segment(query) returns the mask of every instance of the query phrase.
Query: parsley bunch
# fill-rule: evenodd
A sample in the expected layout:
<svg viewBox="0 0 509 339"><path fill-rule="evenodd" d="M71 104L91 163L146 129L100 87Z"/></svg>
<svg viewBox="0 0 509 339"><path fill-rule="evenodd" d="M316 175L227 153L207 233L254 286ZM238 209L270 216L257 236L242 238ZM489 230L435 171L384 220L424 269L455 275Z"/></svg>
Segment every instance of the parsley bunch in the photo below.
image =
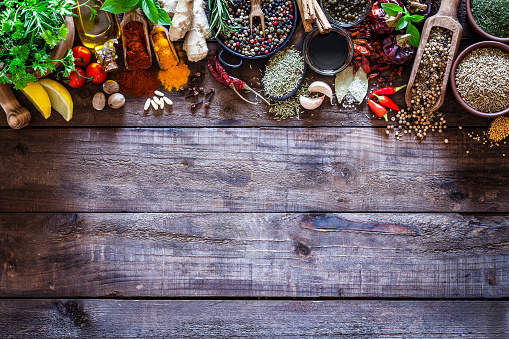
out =
<svg viewBox="0 0 509 339"><path fill-rule="evenodd" d="M74 0L0 0L0 69L0 83L13 84L15 89L24 89L28 83L37 81L32 72L39 70L44 75L56 70L52 61L60 61L64 67L59 71L66 78L74 68L74 60L71 49L62 60L51 60L50 52L58 43L66 38L68 31L65 25L64 16L74 16L72 10L75 4Z"/></svg>

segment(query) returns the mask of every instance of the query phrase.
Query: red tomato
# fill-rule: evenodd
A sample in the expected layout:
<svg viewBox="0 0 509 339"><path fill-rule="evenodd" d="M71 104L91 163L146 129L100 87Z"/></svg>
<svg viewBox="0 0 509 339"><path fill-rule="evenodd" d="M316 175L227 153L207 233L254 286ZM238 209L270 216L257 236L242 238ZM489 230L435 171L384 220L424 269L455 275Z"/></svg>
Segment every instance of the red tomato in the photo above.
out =
<svg viewBox="0 0 509 339"><path fill-rule="evenodd" d="M69 79L69 86L73 88L78 88L84 85L86 81L86 76L85 72L82 68L76 67L76 71L72 71L70 74Z"/></svg>
<svg viewBox="0 0 509 339"><path fill-rule="evenodd" d="M103 72L102 69L102 65L98 63L92 63L87 67L86 72L86 76L93 79L93 83L101 83L105 81L107 76L107 73Z"/></svg>
<svg viewBox="0 0 509 339"><path fill-rule="evenodd" d="M74 64L77 66L84 67L90 63L91 59L91 54L89 50L86 47L82 46L77 46L72 49L73 55L74 59L75 57Z"/></svg>

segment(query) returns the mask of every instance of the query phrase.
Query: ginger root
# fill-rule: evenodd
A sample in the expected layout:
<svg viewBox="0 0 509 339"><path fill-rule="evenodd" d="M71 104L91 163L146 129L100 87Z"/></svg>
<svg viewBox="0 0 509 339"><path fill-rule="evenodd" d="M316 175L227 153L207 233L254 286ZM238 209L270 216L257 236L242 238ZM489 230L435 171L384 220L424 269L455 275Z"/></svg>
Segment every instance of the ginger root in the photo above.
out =
<svg viewBox="0 0 509 339"><path fill-rule="evenodd" d="M170 39L171 41L175 41L184 37L189 29L191 25L192 20L193 4L193 0L178 0L174 16L172 20L172 26L169 31Z"/></svg>
<svg viewBox="0 0 509 339"><path fill-rule="evenodd" d="M188 60L194 62L202 60L207 56L208 50L206 38L211 35L205 36L209 31L209 24L205 13L203 0L193 0L192 24L190 29L186 34L183 48L187 54Z"/></svg>
<svg viewBox="0 0 509 339"><path fill-rule="evenodd" d="M159 1L163 8L168 14L172 19L175 13L178 0L161 0Z"/></svg>

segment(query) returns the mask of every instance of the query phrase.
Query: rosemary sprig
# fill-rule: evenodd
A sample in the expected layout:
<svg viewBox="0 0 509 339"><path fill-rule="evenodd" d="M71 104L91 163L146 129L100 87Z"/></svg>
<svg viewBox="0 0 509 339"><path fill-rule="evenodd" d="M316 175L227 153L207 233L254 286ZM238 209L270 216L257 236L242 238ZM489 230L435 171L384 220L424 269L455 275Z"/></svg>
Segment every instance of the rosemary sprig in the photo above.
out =
<svg viewBox="0 0 509 339"><path fill-rule="evenodd" d="M209 8L211 16L209 26L210 24L210 30L207 35L215 28L216 29L216 33L213 38L217 38L218 34L228 31L234 31L240 27L235 26L231 26L227 24L228 20L233 20L228 10L228 6L229 0L209 0Z"/></svg>

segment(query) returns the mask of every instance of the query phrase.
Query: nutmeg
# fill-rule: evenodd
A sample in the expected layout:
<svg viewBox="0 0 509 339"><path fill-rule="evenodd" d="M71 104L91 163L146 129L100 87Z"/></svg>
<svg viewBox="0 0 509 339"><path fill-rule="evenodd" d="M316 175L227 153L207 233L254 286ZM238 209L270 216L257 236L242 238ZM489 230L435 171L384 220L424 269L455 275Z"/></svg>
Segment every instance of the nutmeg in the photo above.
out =
<svg viewBox="0 0 509 339"><path fill-rule="evenodd" d="M119 92L120 88L119 89L119 85L116 81L112 80L107 80L107 81L103 83L103 91L108 94L111 94Z"/></svg>
<svg viewBox="0 0 509 339"><path fill-rule="evenodd" d="M125 104L125 98L122 94L118 93L113 93L108 99L108 104L111 108L116 109L120 108L121 107Z"/></svg>
<svg viewBox="0 0 509 339"><path fill-rule="evenodd" d="M105 93L99 92L93 96L92 105L96 110L103 110L106 104L106 98L104 94Z"/></svg>

